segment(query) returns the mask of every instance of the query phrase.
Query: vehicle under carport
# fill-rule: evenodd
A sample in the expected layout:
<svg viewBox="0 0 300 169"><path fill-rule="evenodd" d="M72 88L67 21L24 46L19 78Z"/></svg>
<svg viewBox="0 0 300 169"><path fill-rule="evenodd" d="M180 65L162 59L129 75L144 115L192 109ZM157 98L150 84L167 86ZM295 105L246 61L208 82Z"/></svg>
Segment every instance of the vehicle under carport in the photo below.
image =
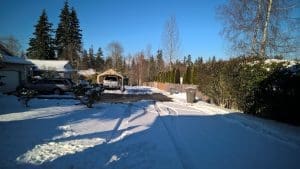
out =
<svg viewBox="0 0 300 169"><path fill-rule="evenodd" d="M112 69L110 69L102 73L97 76L97 83L99 84L103 84L103 87L106 89L118 89L122 91L124 90L124 77L119 73Z"/></svg>

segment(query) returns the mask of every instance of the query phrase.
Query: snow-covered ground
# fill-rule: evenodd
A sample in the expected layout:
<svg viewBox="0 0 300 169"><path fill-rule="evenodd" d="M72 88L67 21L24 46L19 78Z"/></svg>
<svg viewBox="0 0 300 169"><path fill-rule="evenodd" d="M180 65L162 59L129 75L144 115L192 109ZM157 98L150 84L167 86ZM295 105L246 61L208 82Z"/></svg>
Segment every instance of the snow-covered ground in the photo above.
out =
<svg viewBox="0 0 300 169"><path fill-rule="evenodd" d="M175 169L188 168L209 168L213 169L221 168L242 169L262 168L295 169L300 167L300 128L287 125L268 120L260 119L237 112L220 108L200 101L193 104L185 103L185 94L180 93L171 95L173 102L157 102L149 100L127 103L98 103L91 109L87 108L76 100L68 99L34 99L29 102L30 107L26 108L21 105L14 96L0 95L0 168L49 168L54 169L58 168L69 169L124 168L134 168L138 169L151 168ZM161 91L147 87L129 87L125 94L149 94Z"/></svg>
<svg viewBox="0 0 300 169"><path fill-rule="evenodd" d="M104 93L108 93L121 94L134 94L136 95L141 94L151 94L161 92L150 87L144 86L125 86L125 91L117 90L104 90Z"/></svg>

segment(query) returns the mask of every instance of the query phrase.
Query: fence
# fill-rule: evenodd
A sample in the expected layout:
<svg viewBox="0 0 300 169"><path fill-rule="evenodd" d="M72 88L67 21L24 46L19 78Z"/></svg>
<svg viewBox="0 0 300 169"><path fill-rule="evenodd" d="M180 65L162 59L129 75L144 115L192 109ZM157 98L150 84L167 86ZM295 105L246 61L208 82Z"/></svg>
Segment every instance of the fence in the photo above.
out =
<svg viewBox="0 0 300 169"><path fill-rule="evenodd" d="M199 99L205 101L210 102L210 99L198 90L198 86L197 85L183 84L182 85L180 84L167 83L155 82L144 82L143 85L157 88L161 90L166 91L172 93L172 91L182 92L186 92L185 90L188 88L193 88L197 89L196 96Z"/></svg>

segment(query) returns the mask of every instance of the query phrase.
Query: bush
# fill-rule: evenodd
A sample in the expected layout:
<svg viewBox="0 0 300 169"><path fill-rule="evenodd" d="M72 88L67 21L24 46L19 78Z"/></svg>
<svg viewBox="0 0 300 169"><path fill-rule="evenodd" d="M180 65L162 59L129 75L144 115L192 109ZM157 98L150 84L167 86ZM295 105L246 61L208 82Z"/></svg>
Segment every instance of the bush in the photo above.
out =
<svg viewBox="0 0 300 169"><path fill-rule="evenodd" d="M297 111L297 100L299 100L300 73L299 62L295 62L295 66L287 68L289 63L289 62L281 60L268 60L251 56L243 56L231 59L226 61L211 59L204 64L201 60L192 64L187 66L184 76L184 83L188 84L197 82L199 91L210 98L210 102L229 108L235 108L243 111L246 113L260 116L290 123L300 125L299 113ZM159 75L162 82L168 82L170 72L164 72Z"/></svg>
<svg viewBox="0 0 300 169"><path fill-rule="evenodd" d="M280 121L291 123L296 125L300 125L300 119L298 105L299 104L300 90L299 85L300 87L300 65L297 65L290 68L278 68L258 85L254 90L253 94L246 97L246 101L248 104L245 108L245 113L253 114L264 117L269 118Z"/></svg>
<svg viewBox="0 0 300 169"><path fill-rule="evenodd" d="M299 75L299 64L293 67L287 68L286 62L273 62L266 64L264 59L260 59L253 57L240 57L226 61L218 61L205 63L199 66L198 75L200 80L199 87L200 91L209 97L215 104L230 108L236 108L245 112L246 113L277 120L300 125L299 113L297 113L297 105L296 100L299 100L299 88L300 84Z"/></svg>

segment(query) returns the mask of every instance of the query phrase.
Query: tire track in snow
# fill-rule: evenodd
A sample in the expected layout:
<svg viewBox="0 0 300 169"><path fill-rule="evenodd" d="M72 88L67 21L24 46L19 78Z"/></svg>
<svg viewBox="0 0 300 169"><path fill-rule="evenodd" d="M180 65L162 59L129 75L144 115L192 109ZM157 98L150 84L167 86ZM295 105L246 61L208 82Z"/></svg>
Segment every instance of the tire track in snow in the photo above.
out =
<svg viewBox="0 0 300 169"><path fill-rule="evenodd" d="M180 145L184 147L185 147L184 144L180 139L179 133L177 131L177 124L176 124L178 113L175 109L168 107L166 107L169 115L172 115L172 118L174 118L172 126L174 126L174 128L175 134L173 134L171 130L168 126L166 121L162 118L161 114L164 114L163 111L155 101L154 103L154 107L158 115L158 119L160 120L168 135L175 149L175 151L177 154L178 159L180 159L180 163L182 168L186 169L187 168L194 168L191 166L194 166L191 161L189 161L185 160L187 156L186 157L187 153L180 147Z"/></svg>

